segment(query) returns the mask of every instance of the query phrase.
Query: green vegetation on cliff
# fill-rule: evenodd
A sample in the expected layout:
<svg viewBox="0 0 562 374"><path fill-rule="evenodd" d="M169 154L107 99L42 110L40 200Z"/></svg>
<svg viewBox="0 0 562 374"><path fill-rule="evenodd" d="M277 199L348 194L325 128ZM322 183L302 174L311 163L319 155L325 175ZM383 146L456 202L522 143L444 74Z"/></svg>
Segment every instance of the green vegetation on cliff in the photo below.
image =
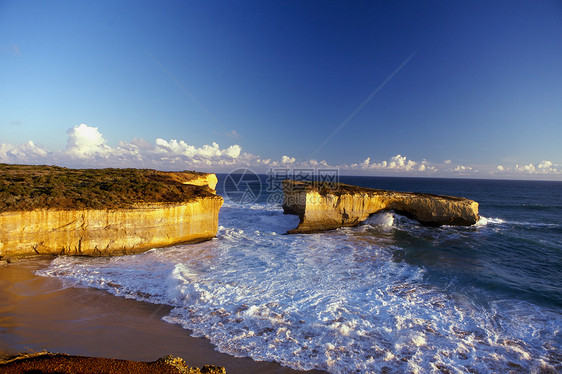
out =
<svg viewBox="0 0 562 374"><path fill-rule="evenodd" d="M41 166L0 164L0 212L5 211L31 210L41 208L68 209L99 209L128 208L139 203L178 203L191 201L197 197L213 195L212 191L206 186L196 186L182 183L178 177L178 173L170 173L147 169L71 169L54 166ZM181 172L181 181L206 175L204 173L190 172Z"/></svg>

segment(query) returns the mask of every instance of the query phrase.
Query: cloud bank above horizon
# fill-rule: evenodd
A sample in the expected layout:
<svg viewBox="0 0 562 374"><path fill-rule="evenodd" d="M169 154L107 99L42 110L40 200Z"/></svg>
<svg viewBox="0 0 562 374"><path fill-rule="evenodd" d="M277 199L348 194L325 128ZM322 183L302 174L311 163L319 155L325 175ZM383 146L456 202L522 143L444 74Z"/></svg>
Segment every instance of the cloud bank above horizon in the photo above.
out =
<svg viewBox="0 0 562 374"><path fill-rule="evenodd" d="M120 140L115 147L110 146L98 128L81 124L68 129L66 148L53 151L45 149L31 140L18 145L0 143L0 162L20 164L48 164L68 167L91 168L118 167L151 168L163 170L193 170L222 173L227 173L239 168L248 168L262 174L272 169L338 169L341 174L381 176L450 177L479 178L547 179L562 180L562 166L546 159L539 162L517 163L509 167L503 164L477 166L460 164L447 160L440 162L432 162L425 159L418 161L412 160L401 154L394 155L385 160L374 161L369 157L360 162L348 164L330 164L323 160L298 160L294 157L283 155L278 161L245 152L238 143L222 149L216 142L198 147L191 145L184 140L156 138L153 143L141 138L136 138L131 141Z"/></svg>

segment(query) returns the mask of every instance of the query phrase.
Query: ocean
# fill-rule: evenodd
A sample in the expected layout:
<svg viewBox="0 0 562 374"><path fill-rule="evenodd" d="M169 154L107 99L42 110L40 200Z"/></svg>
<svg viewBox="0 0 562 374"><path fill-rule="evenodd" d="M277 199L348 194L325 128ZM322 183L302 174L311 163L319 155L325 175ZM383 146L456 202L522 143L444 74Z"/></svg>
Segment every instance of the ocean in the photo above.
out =
<svg viewBox="0 0 562 374"><path fill-rule="evenodd" d="M67 285L98 288L118 296L173 306L165 321L181 325L194 335L209 339L219 351L235 356L271 361L299 370L320 369L332 373L417 373L434 372L453 373L562 372L562 182L404 178L368 177L339 177L340 182L374 188L463 196L480 202L481 219L476 225L468 227L424 227L409 219L390 212L376 214L359 226L315 234L283 235L298 224L298 217L284 214L273 190L264 187L266 176L245 185L252 198L235 199L242 190L226 175L219 175L218 193L226 198L220 213L218 234L215 239L202 243L155 249L139 255L107 258L58 257L38 275L61 278Z"/></svg>

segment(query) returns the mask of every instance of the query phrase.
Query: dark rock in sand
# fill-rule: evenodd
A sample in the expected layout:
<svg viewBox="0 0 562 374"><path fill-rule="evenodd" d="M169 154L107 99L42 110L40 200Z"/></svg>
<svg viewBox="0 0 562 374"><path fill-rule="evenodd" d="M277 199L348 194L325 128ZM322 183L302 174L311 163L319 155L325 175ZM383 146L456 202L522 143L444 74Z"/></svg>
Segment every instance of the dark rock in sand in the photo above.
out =
<svg viewBox="0 0 562 374"><path fill-rule="evenodd" d="M77 356L44 352L32 354L23 354L15 357L0 359L0 372L6 374L19 374L23 373L46 374L73 374L77 373L86 374L96 374L101 373L114 374L128 373L197 374L225 374L227 370L223 367L219 367L211 365L206 365L201 368L187 366L183 359L169 355L153 362L142 362L114 359Z"/></svg>

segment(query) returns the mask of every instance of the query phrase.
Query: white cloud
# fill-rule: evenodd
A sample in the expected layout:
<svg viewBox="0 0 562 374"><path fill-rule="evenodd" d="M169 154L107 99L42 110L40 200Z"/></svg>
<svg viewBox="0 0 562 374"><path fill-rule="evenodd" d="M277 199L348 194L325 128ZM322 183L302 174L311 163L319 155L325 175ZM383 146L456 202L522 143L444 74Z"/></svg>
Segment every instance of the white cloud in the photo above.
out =
<svg viewBox="0 0 562 374"><path fill-rule="evenodd" d="M418 171L423 172L433 172L437 171L437 168L434 166L428 161L424 159L419 165L418 167Z"/></svg>
<svg viewBox="0 0 562 374"><path fill-rule="evenodd" d="M145 150L149 150L152 149L152 145L146 140L142 138L135 138L129 143L132 145L136 146L141 149ZM120 146L125 146L129 145L125 142L121 141L119 143Z"/></svg>
<svg viewBox="0 0 562 374"><path fill-rule="evenodd" d="M473 169L472 167L463 165L457 165L453 170L453 171L461 173L464 173L472 171Z"/></svg>
<svg viewBox="0 0 562 374"><path fill-rule="evenodd" d="M408 171L413 169L417 162L411 160L407 160L406 156L397 155L393 157L392 157L388 167L392 169L397 169L404 170Z"/></svg>
<svg viewBox="0 0 562 374"><path fill-rule="evenodd" d="M552 161L542 160L538 167L542 169L546 169L552 167L553 165Z"/></svg>
<svg viewBox="0 0 562 374"><path fill-rule="evenodd" d="M156 141L156 145L154 152L163 156L164 157L182 157L187 159L189 158L197 160L210 159L217 159L225 156L232 159L238 158L241 152L241 147L238 145L231 146L225 149L221 149L219 145L214 142L210 145L204 145L199 148L188 144L182 140L179 141L174 139L168 141L157 137Z"/></svg>
<svg viewBox="0 0 562 374"><path fill-rule="evenodd" d="M378 163L371 163L371 158L369 157L359 164L352 164L351 167L354 168L359 168L363 170L385 170L406 171L410 171L415 170L415 166L419 163L412 160L408 160L406 156L405 157L399 154L394 156L387 160L382 161Z"/></svg>
<svg viewBox="0 0 562 374"><path fill-rule="evenodd" d="M91 127L84 124L70 128L67 132L68 137L67 142L66 152L75 157L80 158L86 158L95 155L103 155L110 152L111 148L105 144L105 140L97 127Z"/></svg>
<svg viewBox="0 0 562 374"><path fill-rule="evenodd" d="M296 159L293 157L289 157L285 155L283 157L282 155L281 163L286 164L290 164L295 163Z"/></svg>
<svg viewBox="0 0 562 374"><path fill-rule="evenodd" d="M529 177L541 179L561 179L562 173L562 166L551 161L547 160L543 160L537 164L531 163L520 165L519 163L512 167L502 165L498 165L496 170L491 173L497 175L504 177L515 178L529 178Z"/></svg>
<svg viewBox="0 0 562 374"><path fill-rule="evenodd" d="M232 158L238 158L242 150L241 146L240 146L236 144L229 147L225 150L224 149L224 154Z"/></svg>
<svg viewBox="0 0 562 374"><path fill-rule="evenodd" d="M51 164L74 167L143 167L183 169L205 168L215 166L235 165L237 160L248 163L254 160L255 156L247 154L241 158L242 150L240 145L232 145L226 148L222 148L216 143L199 147L188 144L182 140L165 140L158 137L153 144L144 139L136 138L129 142L119 140L118 147L109 146L98 128L82 124L70 128L67 132L67 144L64 149L52 152L37 146L32 141L16 146L9 144L0 144L0 162L13 163L38 163Z"/></svg>
<svg viewBox="0 0 562 374"><path fill-rule="evenodd" d="M285 155L276 161L246 152L237 144L222 148L215 142L200 146L192 145L183 140L158 138L151 142L141 138L136 138L130 141L119 141L115 147L109 146L98 128L82 124L67 130L67 144L64 149L53 151L46 150L31 141L18 145L0 144L0 162L11 163L50 164L73 167L138 167L174 170L197 170L213 172L228 172L236 168L245 167L263 173L272 168L314 168L339 169L341 174L424 176L491 176L514 177L537 176L541 178L560 178L562 171L561 166L549 160L543 160L537 164L531 163L511 166L503 165L486 168L476 168L472 165L453 164L451 160L446 160L440 163L433 163L425 159L420 161L409 159L405 155L397 154L387 159L378 161L369 156L361 162L348 164L330 164L324 160L301 160Z"/></svg>
<svg viewBox="0 0 562 374"><path fill-rule="evenodd" d="M558 165L553 164L553 162L546 160L544 160L540 162L538 166L538 169L543 172L557 172L558 170Z"/></svg>
<svg viewBox="0 0 562 374"><path fill-rule="evenodd" d="M0 144L0 161L4 162L13 163L17 163L34 162L48 156L48 151L38 146L32 141L28 141L22 144L14 146L10 144Z"/></svg>
<svg viewBox="0 0 562 374"><path fill-rule="evenodd" d="M536 170L535 166L531 163L531 164L520 166L518 163L515 168L519 171L530 173L534 173Z"/></svg>
<svg viewBox="0 0 562 374"><path fill-rule="evenodd" d="M516 164L515 169L517 171L530 174L561 174L562 170L558 164L555 164L551 161L547 160L543 160L536 166L532 163L525 165L520 166L519 164Z"/></svg>

